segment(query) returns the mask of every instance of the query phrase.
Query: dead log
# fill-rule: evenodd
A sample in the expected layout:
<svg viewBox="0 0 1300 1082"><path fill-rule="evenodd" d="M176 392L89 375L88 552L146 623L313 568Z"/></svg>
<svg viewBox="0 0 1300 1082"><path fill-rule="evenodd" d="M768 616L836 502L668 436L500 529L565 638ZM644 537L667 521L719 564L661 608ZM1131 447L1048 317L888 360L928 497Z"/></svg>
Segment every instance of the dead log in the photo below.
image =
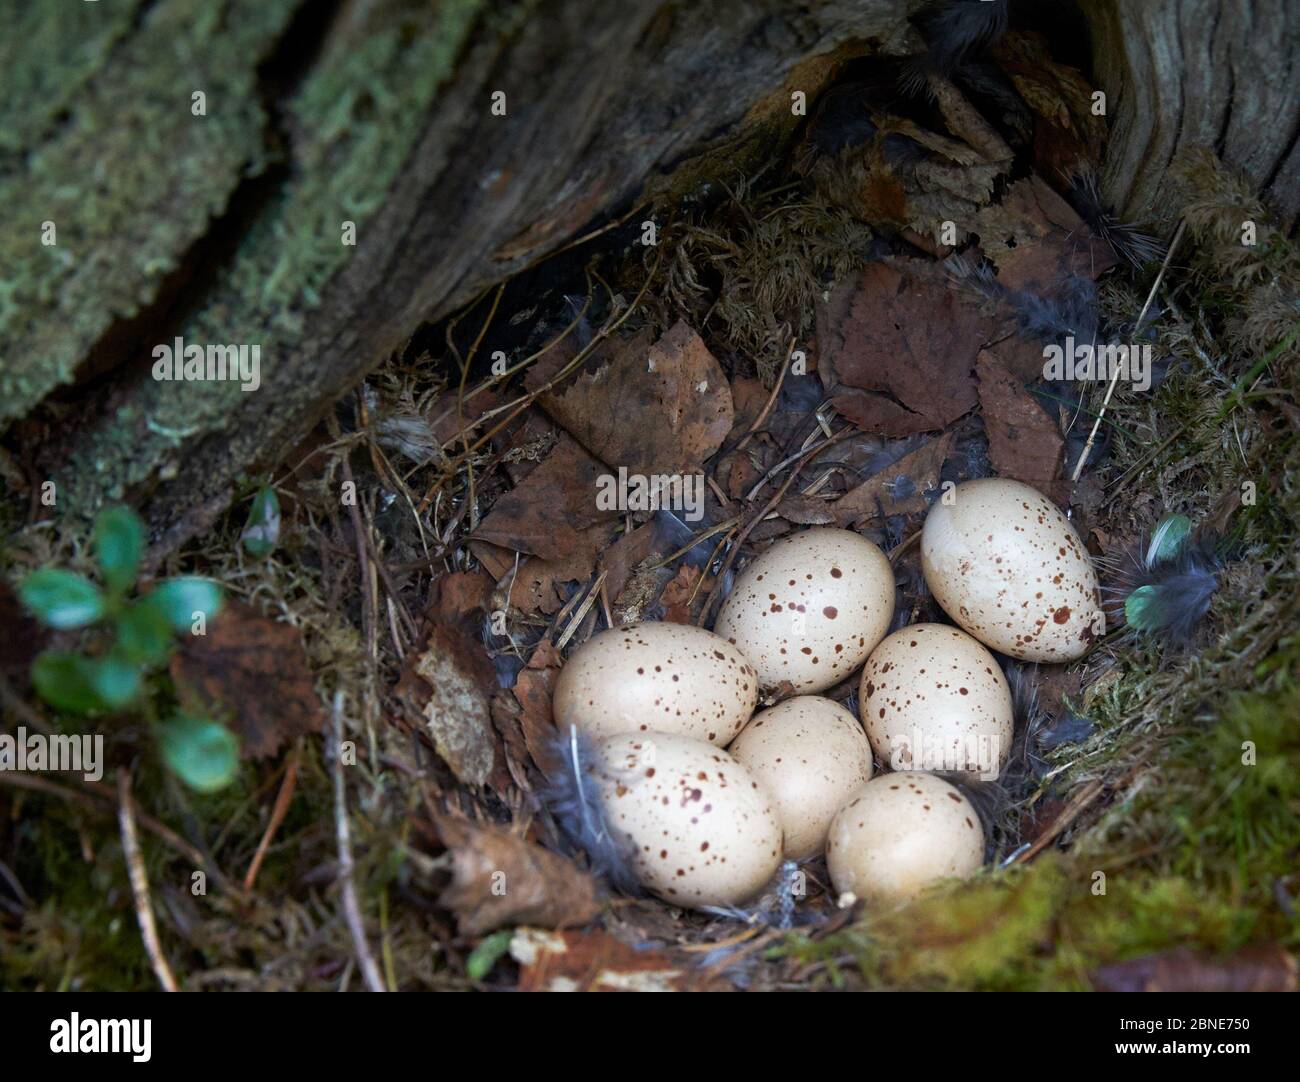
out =
<svg viewBox="0 0 1300 1082"><path fill-rule="evenodd" d="M160 552L201 530L227 506L238 477L271 464L342 395L424 323L435 321L609 217L648 204L656 194L751 165L793 135L792 90L815 94L846 56L909 51L919 44L908 22L920 0L830 0L798 6L775 0L705 0L701 2L537 0L503 10L486 0L351 0L317 5L288 0L138 0L133 5L17 5L0 35L0 251L0 419L11 446L36 447L32 480L56 479L60 511L84 519L105 501L125 499L146 510ZM1281 0L1082 1L1093 36L1094 75L1109 95L1113 132L1108 193L1136 218L1162 206L1167 162L1181 146L1207 142L1253 177L1290 227L1300 206L1295 137L1300 124L1296 29ZM151 350L173 340L260 346L261 386L155 381Z"/></svg>

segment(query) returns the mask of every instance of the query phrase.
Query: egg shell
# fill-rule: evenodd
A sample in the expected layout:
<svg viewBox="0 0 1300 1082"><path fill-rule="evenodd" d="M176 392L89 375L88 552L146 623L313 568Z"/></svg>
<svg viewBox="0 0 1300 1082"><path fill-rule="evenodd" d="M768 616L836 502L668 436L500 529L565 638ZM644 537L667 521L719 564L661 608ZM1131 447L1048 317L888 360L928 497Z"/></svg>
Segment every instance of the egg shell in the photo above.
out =
<svg viewBox="0 0 1300 1082"><path fill-rule="evenodd" d="M562 732L573 725L593 739L617 734L655 731L681 734L722 746L728 744L751 717L757 703L758 681L754 668L735 646L703 628L690 625L651 622L606 630L592 637L568 659L557 679L553 700L554 717Z"/></svg>
<svg viewBox="0 0 1300 1082"><path fill-rule="evenodd" d="M994 656L970 635L946 624L915 624L887 636L869 656L860 678L859 701L864 727L877 758L892 769L954 772L969 780L995 780L1009 758L1014 726L1013 702L1009 686Z"/></svg>
<svg viewBox="0 0 1300 1082"><path fill-rule="evenodd" d="M686 907L740 904L760 892L776 871L782 857L782 831L770 796L750 772L726 752L704 742L671 733L612 736L596 744L600 792L612 833L628 847L638 880L645 888L666 901Z"/></svg>
<svg viewBox="0 0 1300 1082"><path fill-rule="evenodd" d="M755 667L763 690L789 690L799 694L823 691L851 675L885 634L893 614L896 583L887 558L872 542L849 530L815 527L774 543L743 570L718 614L715 632L736 645Z"/></svg>
<svg viewBox="0 0 1300 1082"><path fill-rule="evenodd" d="M785 860L802 860L822 853L827 831L836 811L872 777L872 753L865 734L856 717L836 702L820 696L796 696L756 715L727 750L770 793L783 829Z"/></svg>
<svg viewBox="0 0 1300 1082"><path fill-rule="evenodd" d="M1073 526L1050 500L1028 485L1006 479L994 478L965 482L951 491L951 502L936 503L928 514L921 537L922 568L930 592L953 620L982 643L1017 659L1041 662L1066 662L1082 656L1105 629L1094 566Z"/></svg>
<svg viewBox="0 0 1300 1082"><path fill-rule="evenodd" d="M982 865L985 845L983 830L974 808L959 790L934 774L908 771L878 775L838 812L829 828L826 854L829 873L837 893L850 893L875 905L888 905L914 898L931 885L949 877L968 877Z"/></svg>

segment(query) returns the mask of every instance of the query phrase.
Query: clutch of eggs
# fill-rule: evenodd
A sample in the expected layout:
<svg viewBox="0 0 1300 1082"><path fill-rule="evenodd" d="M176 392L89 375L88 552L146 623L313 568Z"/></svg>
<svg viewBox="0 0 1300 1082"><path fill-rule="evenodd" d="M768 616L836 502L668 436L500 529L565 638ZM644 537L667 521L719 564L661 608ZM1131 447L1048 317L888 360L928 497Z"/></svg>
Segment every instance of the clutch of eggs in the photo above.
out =
<svg viewBox="0 0 1300 1082"><path fill-rule="evenodd" d="M745 567L722 606L714 626L717 634L736 646L755 667L761 688L771 691L786 685L796 694L810 694L827 689L854 673L887 630L894 612L895 580L889 561L874 543L848 529L812 528L776 542Z"/></svg>
<svg viewBox="0 0 1300 1082"><path fill-rule="evenodd" d="M1074 527L1053 503L1031 486L1007 479L989 478L965 482L954 488L929 510L922 533L921 552L924 579L939 604L958 625L984 644L1017 659L1039 662L1067 662L1082 656L1105 629L1095 569Z"/></svg>

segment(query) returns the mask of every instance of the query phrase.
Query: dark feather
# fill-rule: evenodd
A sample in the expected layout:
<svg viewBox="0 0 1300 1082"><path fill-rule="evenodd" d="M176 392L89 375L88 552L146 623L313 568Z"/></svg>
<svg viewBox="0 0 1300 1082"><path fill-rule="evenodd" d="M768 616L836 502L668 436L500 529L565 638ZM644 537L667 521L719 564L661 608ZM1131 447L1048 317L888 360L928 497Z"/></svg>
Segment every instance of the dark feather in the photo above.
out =
<svg viewBox="0 0 1300 1082"><path fill-rule="evenodd" d="M552 761L564 764L548 778L548 783L538 794L540 800L571 844L586 853L592 871L614 888L627 894L638 894L639 888L628 845L610 829L600 793L599 777L602 765L598 753L589 740L571 728L552 737Z"/></svg>
<svg viewBox="0 0 1300 1082"><path fill-rule="evenodd" d="M1148 263L1163 257L1165 249L1160 242L1143 231L1140 223L1122 222L1103 200L1095 171L1091 169L1082 169L1072 178L1068 194L1070 202L1095 235L1105 241L1118 257L1137 269Z"/></svg>

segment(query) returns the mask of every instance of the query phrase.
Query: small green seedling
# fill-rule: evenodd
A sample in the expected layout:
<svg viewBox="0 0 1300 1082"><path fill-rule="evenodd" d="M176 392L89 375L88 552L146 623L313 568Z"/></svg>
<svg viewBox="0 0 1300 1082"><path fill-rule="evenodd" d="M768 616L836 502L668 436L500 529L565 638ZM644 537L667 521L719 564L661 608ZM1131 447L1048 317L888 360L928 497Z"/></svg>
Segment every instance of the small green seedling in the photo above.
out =
<svg viewBox="0 0 1300 1082"><path fill-rule="evenodd" d="M90 655L71 651L43 651L32 664L32 681L40 697L57 709L71 714L90 715L122 711L141 703L145 674L162 666L172 654L177 634L201 632L222 606L222 590L214 581L198 577L167 578L141 597L130 598L144 552L144 527L138 516L127 507L113 507L101 513L94 526L94 549L103 587L78 574L57 568L43 568L29 575L18 590L24 604L40 622L58 631L102 626L112 633L106 649ZM219 722L180 715L160 725L159 740L165 762L188 784L201 791L214 791L231 781L238 764L238 740Z"/></svg>
<svg viewBox="0 0 1300 1082"><path fill-rule="evenodd" d="M240 537L241 544L251 558L260 559L270 555L278 544L281 522L280 504L273 488L265 487L258 490L252 502L248 519Z"/></svg>

